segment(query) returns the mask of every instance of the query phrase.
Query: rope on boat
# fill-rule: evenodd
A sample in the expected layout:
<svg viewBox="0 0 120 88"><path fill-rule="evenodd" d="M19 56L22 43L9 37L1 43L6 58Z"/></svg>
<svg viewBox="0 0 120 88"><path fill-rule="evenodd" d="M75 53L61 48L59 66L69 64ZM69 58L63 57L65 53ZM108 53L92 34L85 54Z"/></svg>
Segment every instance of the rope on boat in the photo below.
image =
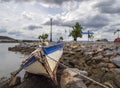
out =
<svg viewBox="0 0 120 88"><path fill-rule="evenodd" d="M79 72L76 71L76 73L77 73L81 76L93 82L94 83L95 83L104 88L110 88L108 86L104 85L103 84L92 79L91 78L84 75ZM47 55L46 54L47 57L56 62L63 66L63 67L68 68L70 68L68 66L62 63L57 61L53 58ZM74 70L74 72L75 72L75 71Z"/></svg>

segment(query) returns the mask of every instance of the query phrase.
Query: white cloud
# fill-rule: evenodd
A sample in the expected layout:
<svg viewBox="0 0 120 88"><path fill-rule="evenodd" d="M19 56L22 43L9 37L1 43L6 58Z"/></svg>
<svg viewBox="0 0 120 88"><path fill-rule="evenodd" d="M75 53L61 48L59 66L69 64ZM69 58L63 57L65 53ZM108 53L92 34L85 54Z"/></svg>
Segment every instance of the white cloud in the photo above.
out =
<svg viewBox="0 0 120 88"><path fill-rule="evenodd" d="M25 2L22 0L22 2L15 0L9 1L11 0L8 0L5 2L0 3L0 28L3 28L7 30L0 33L0 35L7 35L11 36L15 38L30 39L34 38L33 39L37 38L38 35L44 33L49 33L50 27L50 25L44 25L45 21L46 22L49 24L51 16L53 19L54 39L57 37L55 36L59 34L59 31L63 37L65 35L64 32L65 29L69 30L71 25L72 27L77 21L81 23L81 24L84 28L83 31L91 30L92 31L96 33L100 32L98 36L98 34L95 34L96 38L109 38L109 40L112 40L116 37L114 36L108 36L111 35L116 29L120 28L120 21L118 20L120 17L118 10L115 10L116 12L109 11L109 14L104 8L103 10L102 5L106 5L113 4L114 8L111 9L113 10L119 6L120 2L119 0L115 0L114 3L110 3L113 2L114 1L110 0L109 2L106 2L103 4L104 0L99 1L97 0L53 0L48 1L46 0L42 0L36 1L38 0L30 1L29 3L29 0ZM36 30L25 30L24 28L31 25L37 25ZM42 27L42 29L40 28L38 27ZM16 1L18 2L13 2Z"/></svg>

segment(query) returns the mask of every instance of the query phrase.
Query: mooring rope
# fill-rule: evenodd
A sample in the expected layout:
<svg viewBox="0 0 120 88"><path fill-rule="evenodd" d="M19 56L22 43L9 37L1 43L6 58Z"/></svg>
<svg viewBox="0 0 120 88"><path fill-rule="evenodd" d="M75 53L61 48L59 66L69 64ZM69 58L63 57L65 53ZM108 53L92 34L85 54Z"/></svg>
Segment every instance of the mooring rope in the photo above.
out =
<svg viewBox="0 0 120 88"><path fill-rule="evenodd" d="M108 86L104 85L103 84L92 79L91 78L84 75L79 72L76 71L76 73L77 73L81 76L93 82L94 83L95 83L104 88L110 88ZM58 63L64 67L67 68L68 68L70 67L62 63L57 61L53 58L47 55L46 56L57 63ZM75 72L75 71L74 70L74 72Z"/></svg>

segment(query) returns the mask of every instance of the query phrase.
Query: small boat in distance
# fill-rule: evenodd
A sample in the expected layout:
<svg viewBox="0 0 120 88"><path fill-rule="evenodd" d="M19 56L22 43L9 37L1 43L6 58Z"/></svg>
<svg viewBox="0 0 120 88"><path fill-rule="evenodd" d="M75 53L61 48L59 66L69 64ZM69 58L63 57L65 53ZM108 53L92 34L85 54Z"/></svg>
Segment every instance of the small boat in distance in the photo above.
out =
<svg viewBox="0 0 120 88"><path fill-rule="evenodd" d="M34 51L32 52L28 58L23 61L20 67L17 71L13 72L12 76L14 76L11 78L14 78L20 71L24 69L29 73L40 75L43 75L51 78L56 85L57 85L56 73L59 61L63 53L63 43L57 43L57 44L46 46L42 46L38 48Z"/></svg>

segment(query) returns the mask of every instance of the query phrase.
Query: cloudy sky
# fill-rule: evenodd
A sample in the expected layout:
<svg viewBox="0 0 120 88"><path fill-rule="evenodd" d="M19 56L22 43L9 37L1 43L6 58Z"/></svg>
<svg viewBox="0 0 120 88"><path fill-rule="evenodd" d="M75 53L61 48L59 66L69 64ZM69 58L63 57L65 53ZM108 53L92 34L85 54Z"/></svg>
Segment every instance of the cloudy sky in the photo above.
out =
<svg viewBox="0 0 120 88"><path fill-rule="evenodd" d="M61 36L67 37L67 36L72 29L72 26L77 22L78 22L82 25L83 29L82 31L87 31L89 30L94 32L95 34L95 39L107 38L109 40L114 40L114 38L118 35L114 35L114 31L115 31L120 28L120 0L0 0L0 35L5 35L9 36L13 38L20 39L37 39L38 35L45 33L49 33L50 31L50 18L53 18L53 35L54 39L56 39L60 36L63 35Z"/></svg>

